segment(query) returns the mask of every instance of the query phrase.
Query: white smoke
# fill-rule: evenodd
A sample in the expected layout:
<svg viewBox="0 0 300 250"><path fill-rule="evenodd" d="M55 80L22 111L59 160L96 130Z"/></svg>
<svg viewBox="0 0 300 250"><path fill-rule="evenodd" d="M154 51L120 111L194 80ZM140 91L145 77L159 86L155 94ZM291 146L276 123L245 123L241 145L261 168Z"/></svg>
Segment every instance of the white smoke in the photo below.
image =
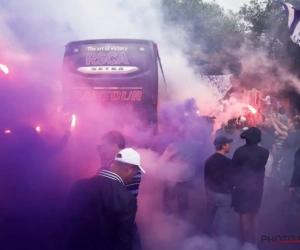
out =
<svg viewBox="0 0 300 250"><path fill-rule="evenodd" d="M37 49L45 51L54 55L58 55L56 65L61 63L61 58L65 44L72 40L77 40L107 38L138 38L154 40L158 44L167 80L171 101L181 101L188 98L194 97L201 108L205 111L216 107L218 101L213 98L210 88L206 87L199 76L195 74L193 68L189 67L187 56L181 51L189 46L189 41L183 30L167 26L164 26L160 0L124 1L115 0L105 1L87 0L89 1L77 0L68 0L62 1L52 0L38 1L30 0L23 2L13 0L3 4L4 10L4 17L9 18L9 23L2 23L0 30L2 34L9 38L8 44L15 44L19 49L23 49L23 53L28 53L29 50L33 51Z"/></svg>
<svg viewBox="0 0 300 250"><path fill-rule="evenodd" d="M19 63L22 58L28 59L27 64L33 69L30 74L34 74L36 70L36 65L44 64L49 68L53 67L54 71L61 66L64 45L73 40L105 38L134 38L151 39L158 43L172 101L180 101L194 97L203 112L215 107L218 101L213 98L213 93L201 82L201 78L195 74L193 68L189 66L187 56L182 52L190 43L183 30L164 26L160 0L121 1L113 0L63 0L29 0L25 1L13 0L8 1L0 0L1 8L0 30L1 34L0 47L5 53L0 60ZM163 239L171 243L174 237L181 235L183 241L186 236L181 232L187 230L185 225L175 229L167 225L164 233L161 228L162 224L160 214L155 206L145 206L149 201L153 205L154 198L159 202L159 196L151 197L161 191L159 185L150 192L150 187L155 184L155 176L159 175L160 169L155 168L157 157L151 156L148 161L153 163L152 172L158 171L151 177L151 172L146 169L150 174L148 183L144 182L149 192L143 196L143 205L139 213L146 215L152 213L152 227L144 231L146 236L147 231L153 234L154 244L153 249L168 249L159 246L159 237L169 236ZM84 155L89 147L77 140L77 147L84 149L79 156L74 157L77 162L80 157L81 168L85 173L92 174L96 169L90 172L91 167L94 163L89 159L94 152ZM207 246L207 249L218 249L217 241L198 237L189 241L184 249L192 250ZM95 131L100 131L95 121L95 130L88 130L81 136L87 138L93 137L96 141ZM108 118L104 116L102 129L113 128ZM59 78L59 75L50 75L46 75L52 79ZM99 110L89 110L90 114L99 113ZM152 237L148 235L148 240ZM156 234L159 230L160 235Z"/></svg>

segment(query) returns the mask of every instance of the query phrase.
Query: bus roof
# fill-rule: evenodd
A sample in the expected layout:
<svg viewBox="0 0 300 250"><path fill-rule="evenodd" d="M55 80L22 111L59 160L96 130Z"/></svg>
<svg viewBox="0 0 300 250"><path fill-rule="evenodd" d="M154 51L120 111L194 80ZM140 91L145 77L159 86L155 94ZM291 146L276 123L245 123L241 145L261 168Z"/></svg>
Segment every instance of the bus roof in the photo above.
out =
<svg viewBox="0 0 300 250"><path fill-rule="evenodd" d="M155 44L155 42L151 40L137 39L121 39L117 38L119 39L98 39L86 40L72 41L67 44L66 47L73 46L83 45L88 44L109 43L145 43L143 44L151 43Z"/></svg>

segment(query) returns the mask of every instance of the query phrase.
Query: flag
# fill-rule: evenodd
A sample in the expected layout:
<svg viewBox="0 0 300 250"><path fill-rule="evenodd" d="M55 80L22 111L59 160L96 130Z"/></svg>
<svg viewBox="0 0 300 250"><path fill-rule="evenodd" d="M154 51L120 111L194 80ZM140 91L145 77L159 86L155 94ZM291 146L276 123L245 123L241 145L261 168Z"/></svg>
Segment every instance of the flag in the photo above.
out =
<svg viewBox="0 0 300 250"><path fill-rule="evenodd" d="M208 75L204 75L202 76L204 81L211 90L212 91L214 96L219 100L223 99L226 95L228 91L232 88L232 85L230 79L232 75L214 75L206 76Z"/></svg>
<svg viewBox="0 0 300 250"><path fill-rule="evenodd" d="M297 9L292 6L291 4L280 2L283 6L285 9L286 14L288 18L288 25L290 32L290 36L293 42L299 45L300 47L300 10Z"/></svg>

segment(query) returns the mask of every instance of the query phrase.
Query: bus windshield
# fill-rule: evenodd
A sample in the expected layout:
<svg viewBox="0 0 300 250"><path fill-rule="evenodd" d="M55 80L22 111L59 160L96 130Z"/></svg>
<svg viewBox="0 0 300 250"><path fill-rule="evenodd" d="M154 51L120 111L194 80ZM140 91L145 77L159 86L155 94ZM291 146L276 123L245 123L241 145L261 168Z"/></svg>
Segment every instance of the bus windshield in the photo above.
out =
<svg viewBox="0 0 300 250"><path fill-rule="evenodd" d="M149 123L157 123L158 83L158 53L156 44L152 41L131 39L100 39L98 40L91 40L70 42L66 47L63 64L63 76L62 85L70 103L74 106L83 105L91 100L96 101L105 105L120 105L124 106L124 102L143 117Z"/></svg>

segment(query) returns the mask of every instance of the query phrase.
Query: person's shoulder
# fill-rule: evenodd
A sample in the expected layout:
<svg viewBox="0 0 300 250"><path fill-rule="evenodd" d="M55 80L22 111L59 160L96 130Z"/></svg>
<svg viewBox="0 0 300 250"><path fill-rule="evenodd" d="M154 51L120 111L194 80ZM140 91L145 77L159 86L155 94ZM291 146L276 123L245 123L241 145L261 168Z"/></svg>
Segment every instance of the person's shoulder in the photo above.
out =
<svg viewBox="0 0 300 250"><path fill-rule="evenodd" d="M80 179L76 181L73 185L73 188L83 187L86 186L91 182L92 178L82 178L84 179Z"/></svg>
<svg viewBox="0 0 300 250"><path fill-rule="evenodd" d="M256 146L259 147L261 151L265 153L269 153L269 150L265 148L258 145Z"/></svg>
<svg viewBox="0 0 300 250"><path fill-rule="evenodd" d="M216 158L216 153L213 154L209 157L206 159L205 164L208 164Z"/></svg>
<svg viewBox="0 0 300 250"><path fill-rule="evenodd" d="M258 146L263 154L267 157L268 157L270 153L268 149L264 148L265 147Z"/></svg>
<svg viewBox="0 0 300 250"><path fill-rule="evenodd" d="M75 182L72 186L70 195L73 196L84 196L90 193L91 188L92 184L92 178L86 178L84 179L80 179Z"/></svg>
<svg viewBox="0 0 300 250"><path fill-rule="evenodd" d="M217 156L219 161L220 161L224 164L226 164L231 163L232 159L231 159L225 155L221 154L220 154Z"/></svg>
<svg viewBox="0 0 300 250"><path fill-rule="evenodd" d="M110 179L109 178L105 178L104 183L104 185L106 185L115 193L117 193L123 195L124 197L128 197L128 193L130 196L130 192L128 192L128 191L124 184L119 181Z"/></svg>
<svg viewBox="0 0 300 250"><path fill-rule="evenodd" d="M231 162L233 160L225 155L224 156L224 160L228 161L226 162Z"/></svg>
<svg viewBox="0 0 300 250"><path fill-rule="evenodd" d="M238 153L244 150L247 146L248 145L244 145L239 147L235 150L234 154Z"/></svg>

